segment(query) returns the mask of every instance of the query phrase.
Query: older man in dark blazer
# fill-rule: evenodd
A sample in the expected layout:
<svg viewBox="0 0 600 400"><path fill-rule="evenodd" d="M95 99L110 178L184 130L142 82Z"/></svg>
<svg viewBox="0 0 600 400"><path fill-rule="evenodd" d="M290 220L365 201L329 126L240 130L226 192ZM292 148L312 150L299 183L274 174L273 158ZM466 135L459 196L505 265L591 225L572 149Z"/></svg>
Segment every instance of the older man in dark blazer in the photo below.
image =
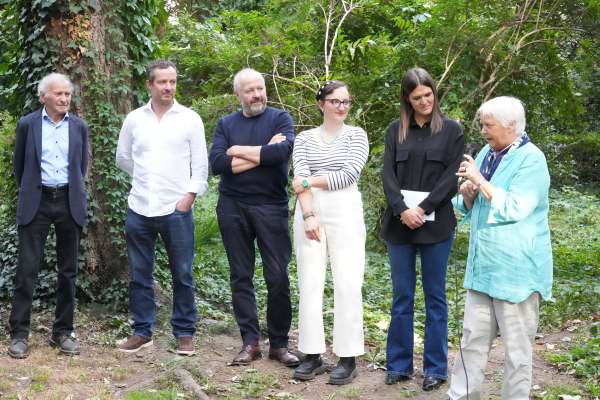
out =
<svg viewBox="0 0 600 400"><path fill-rule="evenodd" d="M75 303L75 281L77 270L79 242L82 228L86 221L86 195L84 179L88 164L88 126L83 120L69 113L73 85L66 75L52 73L41 80L38 87L38 95L44 107L20 119L17 125L14 158L14 171L19 189L17 216L19 243L19 252L11 314L9 319L11 340L8 352L13 358L25 358L28 354L28 341L33 294L48 232L51 225L55 227L58 269L56 309L50 344L65 354L79 354L79 347L73 336L73 318Z"/></svg>

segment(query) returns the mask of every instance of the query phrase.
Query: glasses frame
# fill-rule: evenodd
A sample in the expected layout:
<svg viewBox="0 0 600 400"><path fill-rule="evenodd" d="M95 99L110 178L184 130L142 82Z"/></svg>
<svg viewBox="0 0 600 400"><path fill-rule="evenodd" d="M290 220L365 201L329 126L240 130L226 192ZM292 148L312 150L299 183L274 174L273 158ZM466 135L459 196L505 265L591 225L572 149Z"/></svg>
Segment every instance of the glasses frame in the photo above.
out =
<svg viewBox="0 0 600 400"><path fill-rule="evenodd" d="M344 107L349 108L352 106L352 100L350 99L346 100L342 100L335 98L327 98L322 101L330 103L333 107L338 108L342 105L344 105Z"/></svg>

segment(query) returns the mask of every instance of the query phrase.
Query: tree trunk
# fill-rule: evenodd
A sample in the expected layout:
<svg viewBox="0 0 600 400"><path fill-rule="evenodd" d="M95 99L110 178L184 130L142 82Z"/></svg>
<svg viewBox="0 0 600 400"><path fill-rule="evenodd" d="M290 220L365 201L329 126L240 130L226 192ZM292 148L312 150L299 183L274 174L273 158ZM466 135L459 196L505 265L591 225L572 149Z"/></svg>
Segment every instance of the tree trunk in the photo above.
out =
<svg viewBox="0 0 600 400"><path fill-rule="evenodd" d="M90 127L90 165L87 180L89 207L89 222L84 233L84 267L91 275L93 284L90 289L97 294L116 279L123 278L127 273L123 231L128 183L114 164L114 156L120 125L125 114L131 110L134 89L134 61L130 54L131 44L125 45L127 39L133 36L128 30L136 29L128 25L125 1L69 1L61 0L47 7L47 17L38 16L37 25L28 21L24 29L37 29L44 23L43 39L56 47L49 49L57 62L47 66L46 70L62 72L71 78L75 86L72 111L86 120ZM23 1L22 7L30 7L28 14L34 19L37 5ZM152 1L141 0L134 3L140 7ZM24 54L28 51L24 45Z"/></svg>

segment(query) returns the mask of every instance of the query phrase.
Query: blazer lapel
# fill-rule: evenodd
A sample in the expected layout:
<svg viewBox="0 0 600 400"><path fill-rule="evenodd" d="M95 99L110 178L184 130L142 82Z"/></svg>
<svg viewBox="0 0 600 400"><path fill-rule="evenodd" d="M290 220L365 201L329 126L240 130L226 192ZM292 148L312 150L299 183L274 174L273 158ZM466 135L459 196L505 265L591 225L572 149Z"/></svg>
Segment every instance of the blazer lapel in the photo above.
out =
<svg viewBox="0 0 600 400"><path fill-rule="evenodd" d="M33 125L33 139L38 165L41 165L42 155L41 157L42 151L42 110L41 108L35 118Z"/></svg>
<svg viewBox="0 0 600 400"><path fill-rule="evenodd" d="M76 149L80 146L78 138L78 127L75 126L75 122L73 118L69 118L68 122L69 128L69 136L68 155L69 171L71 171L71 167L75 165L75 155Z"/></svg>

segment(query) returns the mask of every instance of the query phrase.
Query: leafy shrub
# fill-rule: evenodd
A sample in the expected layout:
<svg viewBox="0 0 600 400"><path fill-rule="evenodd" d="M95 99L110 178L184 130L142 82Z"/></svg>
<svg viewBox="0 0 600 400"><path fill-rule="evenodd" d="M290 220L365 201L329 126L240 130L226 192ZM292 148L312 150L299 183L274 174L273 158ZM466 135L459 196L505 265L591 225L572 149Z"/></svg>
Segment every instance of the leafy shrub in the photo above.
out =
<svg viewBox="0 0 600 400"><path fill-rule="evenodd" d="M561 145L562 149L558 161L572 166L575 178L580 183L594 185L600 185L600 180L598 172L600 165L600 132L593 132L574 136L561 135L556 138L556 142Z"/></svg>
<svg viewBox="0 0 600 400"><path fill-rule="evenodd" d="M597 312L597 308L600 301L600 241L599 233L600 229L600 204L596 195L582 193L571 187L567 187L551 191L550 215L549 219L553 252L554 276L553 295L556 301L544 303L541 308L540 323L542 327L558 327L567 319L585 319Z"/></svg>
<svg viewBox="0 0 600 400"><path fill-rule="evenodd" d="M13 167L12 160L12 156L14 149L16 120L17 119L5 112L0 112L0 171L3 171L0 175L0 199L3 199L0 203L0 230L4 226L13 223L16 209L16 195L17 197L16 183L12 173Z"/></svg>

